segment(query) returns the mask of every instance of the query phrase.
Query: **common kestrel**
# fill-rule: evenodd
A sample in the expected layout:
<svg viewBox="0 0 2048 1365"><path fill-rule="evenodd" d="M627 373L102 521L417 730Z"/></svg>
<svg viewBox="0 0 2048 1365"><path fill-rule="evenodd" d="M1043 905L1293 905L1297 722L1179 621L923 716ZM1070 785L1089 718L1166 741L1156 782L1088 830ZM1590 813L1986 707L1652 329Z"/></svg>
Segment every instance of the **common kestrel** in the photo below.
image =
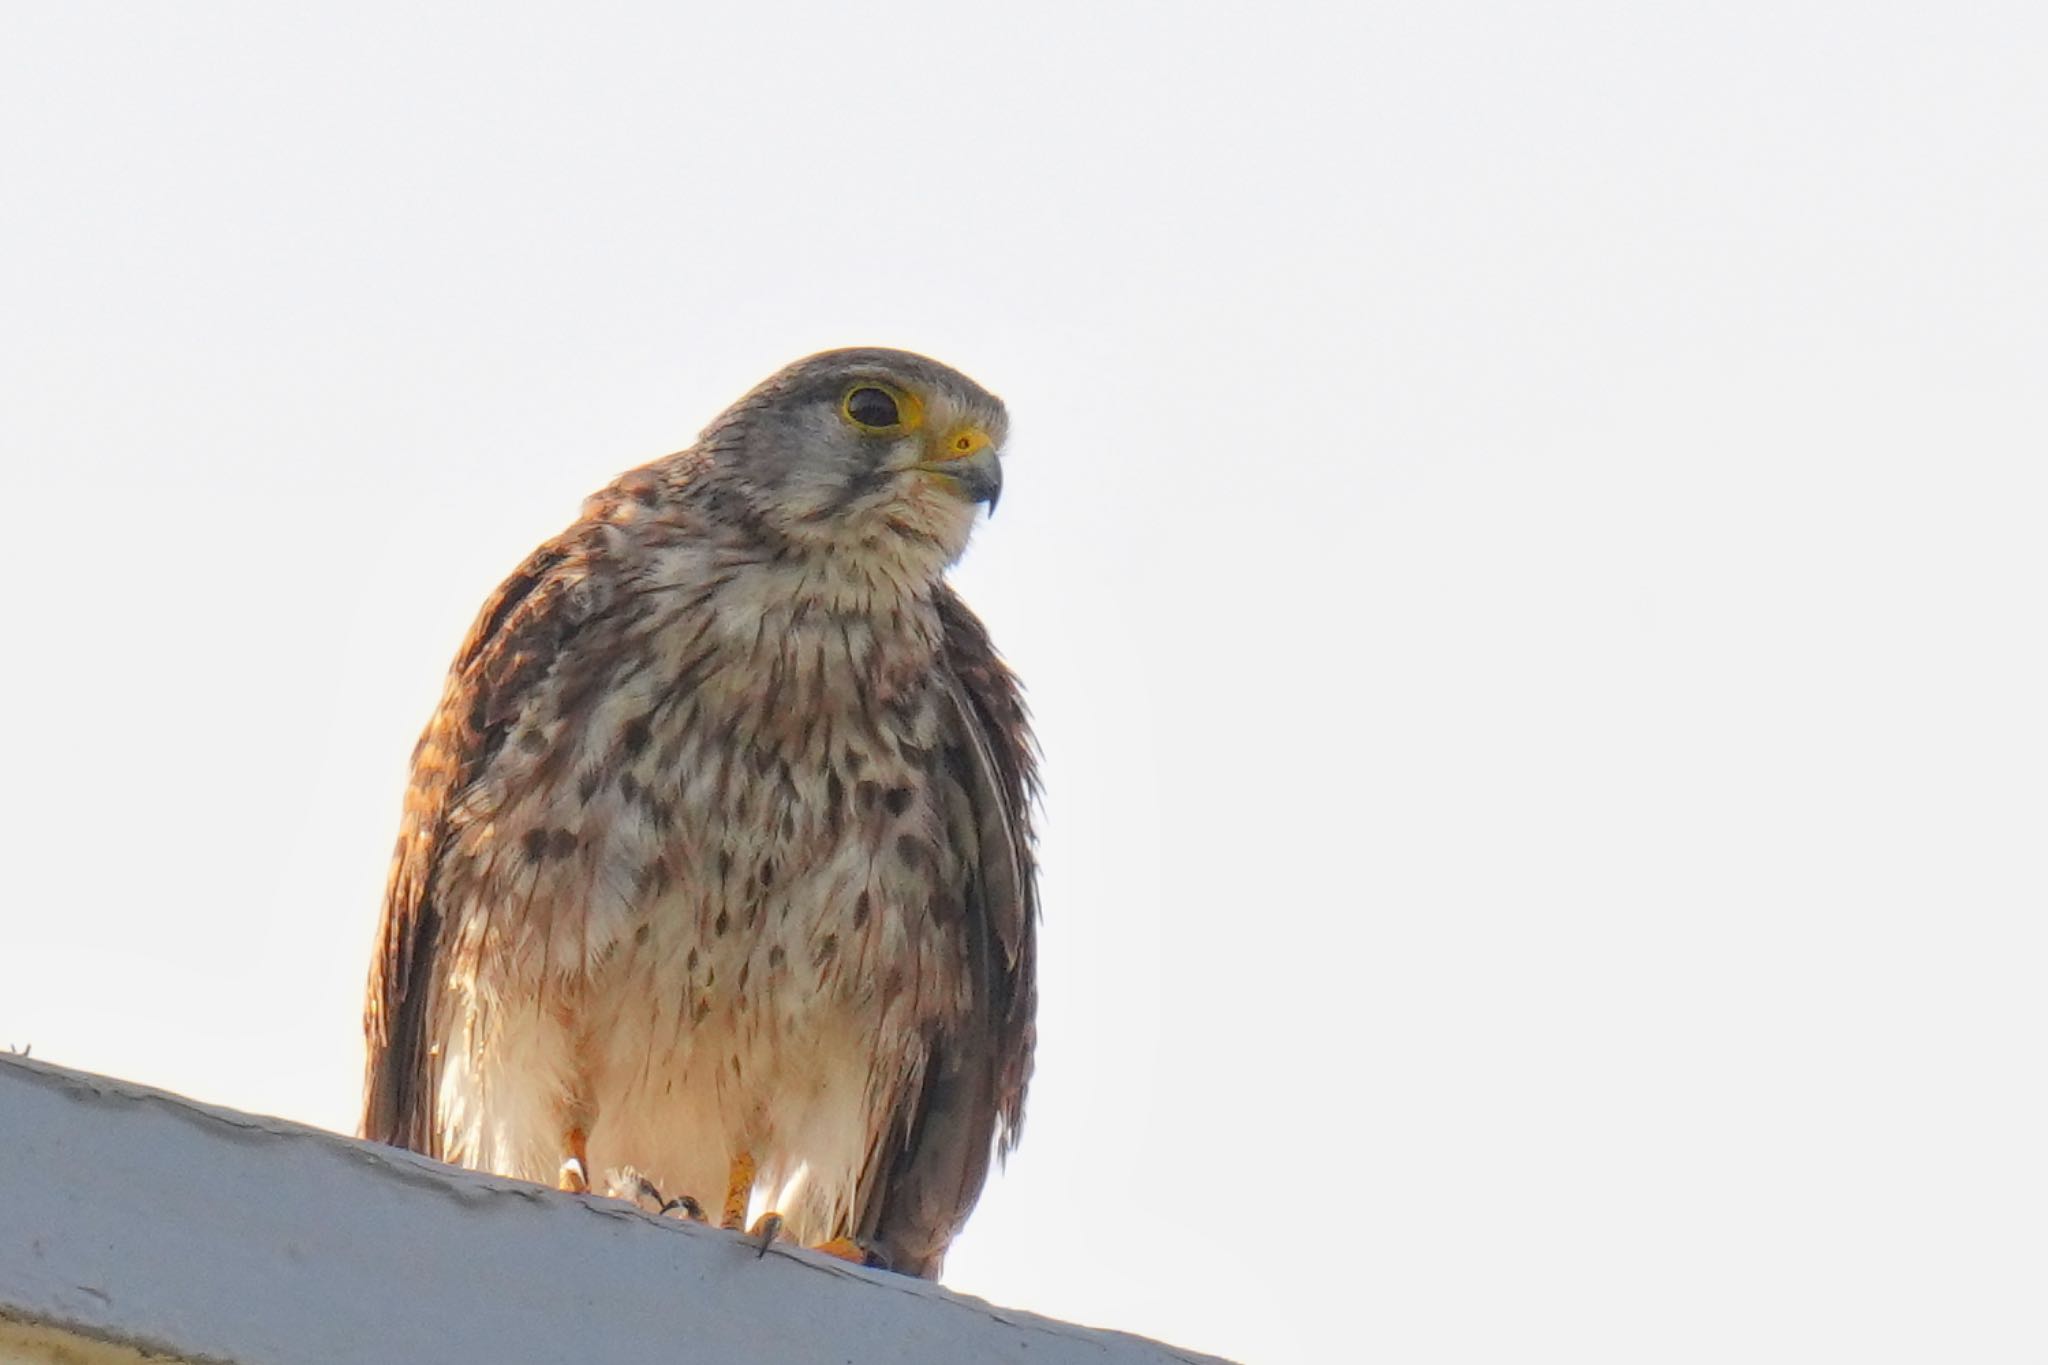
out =
<svg viewBox="0 0 2048 1365"><path fill-rule="evenodd" d="M1036 892L1029 819L1034 757L1017 683L943 575L965 548L979 503L996 504L1007 415L999 400L956 371L904 351L856 348L814 355L779 372L720 415L691 448L630 471L586 502L580 520L536 551L487 601L454 662L441 702L417 747L368 988L364 1135L479 1169L585 1189L595 1173L632 1167L666 1192L704 1196L738 1227L753 1196L795 1240L865 1250L896 1270L931 1278L982 1189L992 1151L1015 1143L1033 1054Z"/></svg>

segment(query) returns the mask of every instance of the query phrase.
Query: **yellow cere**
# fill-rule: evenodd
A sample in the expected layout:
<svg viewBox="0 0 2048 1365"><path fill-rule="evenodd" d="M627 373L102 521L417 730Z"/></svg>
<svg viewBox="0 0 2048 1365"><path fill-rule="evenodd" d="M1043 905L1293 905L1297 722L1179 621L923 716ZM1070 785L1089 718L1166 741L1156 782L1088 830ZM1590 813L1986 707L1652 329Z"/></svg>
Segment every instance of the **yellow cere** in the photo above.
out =
<svg viewBox="0 0 2048 1365"><path fill-rule="evenodd" d="M937 458L946 461L968 458L992 443L988 434L977 427L964 427L955 432L947 441Z"/></svg>

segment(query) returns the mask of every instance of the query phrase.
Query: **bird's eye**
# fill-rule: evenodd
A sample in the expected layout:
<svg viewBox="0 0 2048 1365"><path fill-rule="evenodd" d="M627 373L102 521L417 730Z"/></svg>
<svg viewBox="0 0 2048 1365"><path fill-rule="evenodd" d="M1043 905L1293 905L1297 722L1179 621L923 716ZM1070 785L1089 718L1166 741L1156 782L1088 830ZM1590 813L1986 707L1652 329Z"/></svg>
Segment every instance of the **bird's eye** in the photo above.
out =
<svg viewBox="0 0 2048 1365"><path fill-rule="evenodd" d="M853 388L843 400L843 410L846 417L857 426L866 429L886 429L899 425L903 419L896 397L886 390L869 384Z"/></svg>

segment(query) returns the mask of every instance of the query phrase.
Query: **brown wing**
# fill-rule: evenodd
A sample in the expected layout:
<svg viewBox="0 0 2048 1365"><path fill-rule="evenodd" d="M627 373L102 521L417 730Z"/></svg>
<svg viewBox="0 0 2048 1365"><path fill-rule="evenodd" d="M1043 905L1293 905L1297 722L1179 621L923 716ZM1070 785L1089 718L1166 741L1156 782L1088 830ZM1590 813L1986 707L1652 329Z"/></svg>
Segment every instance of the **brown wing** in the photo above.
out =
<svg viewBox="0 0 2048 1365"><path fill-rule="evenodd" d="M968 861L965 906L974 997L969 1016L957 1027L935 1036L922 1081L906 1096L867 1173L857 1232L898 1271L936 1279L947 1247L980 1196L992 1149L1007 1155L1019 1136L1034 1043L1036 888L1028 810L1036 788L1035 761L1018 684L995 653L981 624L950 591L942 588L938 600L945 644L941 679L947 699L941 782L950 806L949 821Z"/></svg>
<svg viewBox="0 0 2048 1365"><path fill-rule="evenodd" d="M440 1157L434 1117L438 1057L429 1037L440 973L437 965L444 919L433 898L435 874L451 807L496 752L528 691L547 673L583 614L570 608L562 566L573 554L563 539L538 549L486 602L453 665L441 702L415 750L398 846L394 854L365 1004L366 1059L363 1136Z"/></svg>

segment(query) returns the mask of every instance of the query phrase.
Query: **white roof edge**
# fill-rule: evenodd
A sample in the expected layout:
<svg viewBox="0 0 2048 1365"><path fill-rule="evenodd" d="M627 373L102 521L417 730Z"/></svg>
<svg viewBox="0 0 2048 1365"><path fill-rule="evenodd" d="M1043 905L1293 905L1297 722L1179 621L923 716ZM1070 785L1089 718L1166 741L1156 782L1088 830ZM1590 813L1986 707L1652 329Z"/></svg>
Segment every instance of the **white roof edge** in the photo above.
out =
<svg viewBox="0 0 2048 1365"><path fill-rule="evenodd" d="M1017 1362L1037 1365L1186 1365L1217 1360L1142 1339L995 1307L926 1283L778 1245L763 1259L735 1235L647 1214L616 1200L574 1196L442 1165L411 1153L284 1121L208 1106L146 1087L0 1053L0 1302L0 1317L187 1360L296 1365L602 1360L620 1365L747 1362Z"/></svg>

